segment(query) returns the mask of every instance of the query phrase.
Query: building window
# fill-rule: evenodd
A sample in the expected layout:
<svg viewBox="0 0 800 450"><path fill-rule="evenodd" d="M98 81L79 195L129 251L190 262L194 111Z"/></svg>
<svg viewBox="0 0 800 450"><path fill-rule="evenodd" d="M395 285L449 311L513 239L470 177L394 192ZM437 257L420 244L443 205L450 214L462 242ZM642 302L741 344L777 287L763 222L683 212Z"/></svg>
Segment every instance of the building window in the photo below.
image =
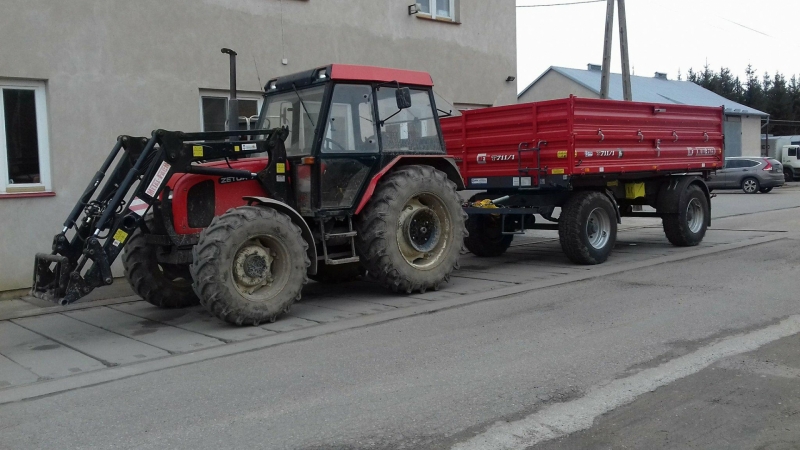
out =
<svg viewBox="0 0 800 450"><path fill-rule="evenodd" d="M50 174L48 132L45 91L44 82L34 81L14 81L0 79L0 194L10 194L51 191Z"/></svg>
<svg viewBox="0 0 800 450"><path fill-rule="evenodd" d="M458 0L418 0L417 2L420 6L420 11L421 17L429 17L433 19L446 20L457 22L457 13Z"/></svg>
<svg viewBox="0 0 800 450"><path fill-rule="evenodd" d="M227 93L212 91L201 91L201 123L202 131L225 131L228 111L228 102L229 96ZM239 130L254 129L258 117L259 111L262 101L262 97L257 94L247 93L238 93L237 97L239 101Z"/></svg>

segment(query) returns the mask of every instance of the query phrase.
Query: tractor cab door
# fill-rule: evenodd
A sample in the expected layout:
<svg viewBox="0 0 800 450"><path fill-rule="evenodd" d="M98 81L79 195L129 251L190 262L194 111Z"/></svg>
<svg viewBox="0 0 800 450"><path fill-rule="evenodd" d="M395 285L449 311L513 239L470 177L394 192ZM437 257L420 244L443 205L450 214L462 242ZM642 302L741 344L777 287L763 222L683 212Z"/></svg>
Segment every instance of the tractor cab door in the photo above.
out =
<svg viewBox="0 0 800 450"><path fill-rule="evenodd" d="M444 154L444 148L433 96L432 90L415 88L400 88L407 91L409 103L406 108L400 108L398 97L398 88L390 86L378 87L376 93L382 149L383 154Z"/></svg>
<svg viewBox="0 0 800 450"><path fill-rule="evenodd" d="M325 210L344 210L353 208L361 191L378 160L379 148L371 85L338 84L334 86L326 121L323 128L319 152L318 164L320 184L320 209Z"/></svg>

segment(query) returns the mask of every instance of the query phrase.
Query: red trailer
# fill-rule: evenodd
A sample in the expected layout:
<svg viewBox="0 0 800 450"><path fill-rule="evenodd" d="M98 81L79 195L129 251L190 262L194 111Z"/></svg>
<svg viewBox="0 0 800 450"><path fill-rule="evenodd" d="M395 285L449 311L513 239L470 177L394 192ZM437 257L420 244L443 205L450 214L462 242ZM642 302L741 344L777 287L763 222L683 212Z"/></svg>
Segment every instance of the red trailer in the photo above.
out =
<svg viewBox="0 0 800 450"><path fill-rule="evenodd" d="M484 192L472 196L466 209L469 214L467 248L478 256L497 256L507 249L514 235L529 229L558 229L562 247L569 258L577 263L596 264L606 260L615 244L617 225L625 215L661 217L667 238L676 246L698 245L710 223L710 194L705 182L710 172L723 166L723 108L571 98L466 111L460 116L441 119L441 126L448 153L456 159L467 188ZM634 205L650 205L656 212L638 212ZM555 224L536 224L534 214L538 214ZM556 219L552 214L557 207L562 210Z"/></svg>

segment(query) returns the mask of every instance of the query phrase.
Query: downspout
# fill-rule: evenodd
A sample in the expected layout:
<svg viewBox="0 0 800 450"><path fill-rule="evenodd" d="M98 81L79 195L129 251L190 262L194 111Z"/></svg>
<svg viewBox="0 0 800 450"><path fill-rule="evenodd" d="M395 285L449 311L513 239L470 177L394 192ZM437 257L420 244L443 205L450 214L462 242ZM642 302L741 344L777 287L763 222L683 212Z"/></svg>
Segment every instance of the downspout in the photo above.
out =
<svg viewBox="0 0 800 450"><path fill-rule="evenodd" d="M767 157L769 156L768 141L768 137L766 132L762 132L762 133L764 136L764 143L762 156ZM761 126L761 130L763 131L765 126L766 127L769 125L770 121L770 117L768 114L766 118L766 122L765 124Z"/></svg>

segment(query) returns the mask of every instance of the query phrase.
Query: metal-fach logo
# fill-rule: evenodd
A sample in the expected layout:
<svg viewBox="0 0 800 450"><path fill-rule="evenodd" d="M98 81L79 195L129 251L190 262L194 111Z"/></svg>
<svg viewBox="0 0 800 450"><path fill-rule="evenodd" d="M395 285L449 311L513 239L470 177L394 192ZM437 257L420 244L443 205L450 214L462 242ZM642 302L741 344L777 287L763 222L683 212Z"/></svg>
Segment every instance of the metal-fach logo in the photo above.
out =
<svg viewBox="0 0 800 450"><path fill-rule="evenodd" d="M477 164L486 164L487 160L492 162L507 161L514 161L516 156L516 155L512 154L508 154L494 155L489 156L485 153L481 153L477 155Z"/></svg>

